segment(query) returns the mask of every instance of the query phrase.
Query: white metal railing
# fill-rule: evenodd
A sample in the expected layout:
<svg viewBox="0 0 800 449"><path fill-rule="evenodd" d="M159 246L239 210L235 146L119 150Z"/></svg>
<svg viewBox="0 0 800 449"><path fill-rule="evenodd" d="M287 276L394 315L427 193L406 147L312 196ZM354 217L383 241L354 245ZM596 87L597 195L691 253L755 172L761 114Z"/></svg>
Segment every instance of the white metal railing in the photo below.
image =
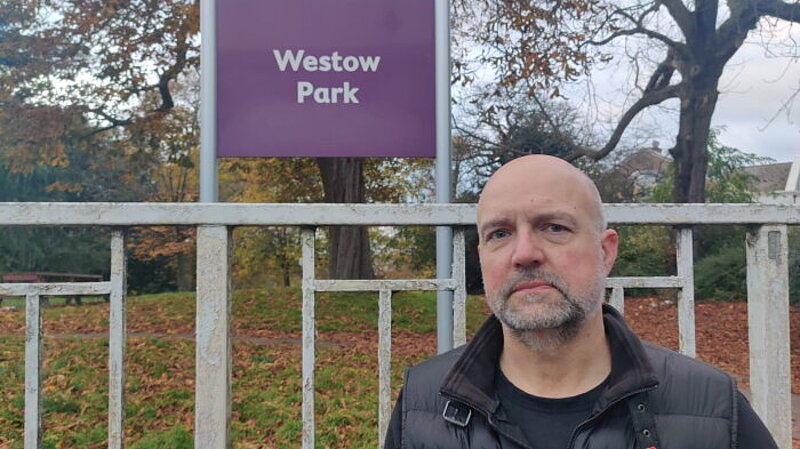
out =
<svg viewBox="0 0 800 449"><path fill-rule="evenodd" d="M314 448L315 294L319 291L366 290L379 292L379 435L383 435L390 411L391 295L398 290L454 290L454 342L463 343L465 336L465 311L463 227L475 225L475 205L457 204L391 205L322 204L110 203L0 203L0 226L78 225L115 227L111 242L111 279L107 282L63 284L0 284L0 295L26 296L25 449L41 448L41 328L40 297L45 294L72 295L106 294L110 296L109 379L109 448L124 448L124 363L126 332L124 226L179 225L197 226L197 290L195 448L224 449L230 447L231 385L231 270L231 228L239 225L258 226L288 225L302 227L303 303L303 448ZM791 449L791 435L787 225L800 224L800 208L787 204L624 204L604 205L609 223L653 225L749 224L746 238L750 360L750 381L753 405L783 449ZM314 228L332 225L442 225L455 227L453 275L451 279L347 281L316 279L314 272ZM624 311L624 288L663 287L680 289L678 309L681 352L695 355L694 296L692 269L692 231L681 226L677 243L677 276L610 278L606 286L612 291L610 302Z"/></svg>
<svg viewBox="0 0 800 449"><path fill-rule="evenodd" d="M457 227L453 240L453 247L452 279L373 280L317 280L315 274L314 228L304 228L301 237L303 256L303 419L304 447L313 448L315 437L314 414L314 365L315 321L313 315L314 311L315 291L379 291L378 348L379 386L378 435L382 437L386 432L391 414L391 387L390 383L391 345L391 298L394 291L426 291L449 290L454 292L453 310L454 320L452 339L455 347L466 342L466 289L464 231L463 227Z"/></svg>

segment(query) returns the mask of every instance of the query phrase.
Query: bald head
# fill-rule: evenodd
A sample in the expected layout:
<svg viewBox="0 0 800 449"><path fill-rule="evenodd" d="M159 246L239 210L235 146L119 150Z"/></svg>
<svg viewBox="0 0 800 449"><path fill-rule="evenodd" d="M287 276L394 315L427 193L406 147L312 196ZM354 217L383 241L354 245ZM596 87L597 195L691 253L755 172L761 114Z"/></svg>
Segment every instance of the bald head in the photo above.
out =
<svg viewBox="0 0 800 449"><path fill-rule="evenodd" d="M536 197L543 201L560 203L564 206L574 208L576 212L587 215L599 233L606 229L606 223L602 210L602 202L598 191L593 181L584 173L562 159L546 155L530 155L518 158L504 165L493 174L482 191L478 204L478 214L479 222L488 205L500 201L536 201Z"/></svg>

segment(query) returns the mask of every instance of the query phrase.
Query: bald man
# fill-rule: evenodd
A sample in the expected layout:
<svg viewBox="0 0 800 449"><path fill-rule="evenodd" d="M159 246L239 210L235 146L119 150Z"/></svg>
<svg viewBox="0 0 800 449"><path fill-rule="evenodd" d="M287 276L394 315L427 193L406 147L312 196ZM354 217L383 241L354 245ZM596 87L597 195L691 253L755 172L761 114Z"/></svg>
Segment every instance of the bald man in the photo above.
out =
<svg viewBox="0 0 800 449"><path fill-rule="evenodd" d="M493 313L468 344L408 369L405 383L393 413L385 443L387 449L399 448L658 449L769 449L777 447L766 428L737 389L733 378L709 365L639 340L613 308L604 304L605 282L617 256L618 234L606 226L599 194L593 182L582 172L561 159L537 154L516 159L500 168L487 183L478 202L479 253L487 304Z"/></svg>

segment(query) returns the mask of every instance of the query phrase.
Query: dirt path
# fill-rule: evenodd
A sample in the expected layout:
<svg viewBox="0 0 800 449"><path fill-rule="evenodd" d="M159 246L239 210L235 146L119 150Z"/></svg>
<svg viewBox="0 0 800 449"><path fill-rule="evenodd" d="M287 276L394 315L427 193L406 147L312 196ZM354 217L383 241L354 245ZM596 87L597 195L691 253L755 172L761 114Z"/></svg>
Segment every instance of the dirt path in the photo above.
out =
<svg viewBox="0 0 800 449"><path fill-rule="evenodd" d="M232 342L243 342L261 345L289 345L302 346L302 339L290 337L284 338L270 338L246 336L232 336ZM137 333L127 333L128 339L139 339L143 338L148 339L185 340L195 340L195 334L187 333L177 333L173 334L159 333L147 333L135 332ZM108 333L70 333L68 334L47 334L44 338L63 339L77 338L90 339L104 339L108 338ZM351 346L353 341L324 341L318 339L316 343L318 347L332 347Z"/></svg>

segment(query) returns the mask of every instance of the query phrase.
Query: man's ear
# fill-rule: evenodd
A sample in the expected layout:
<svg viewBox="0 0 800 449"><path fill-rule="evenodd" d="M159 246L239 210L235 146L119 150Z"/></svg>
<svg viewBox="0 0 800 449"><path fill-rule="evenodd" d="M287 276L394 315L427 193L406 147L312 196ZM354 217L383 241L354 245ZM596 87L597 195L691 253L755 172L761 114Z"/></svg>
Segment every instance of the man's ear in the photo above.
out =
<svg viewBox="0 0 800 449"><path fill-rule="evenodd" d="M610 273L613 267L618 254L618 235L616 231L612 229L605 229L601 235L601 247L603 251L603 257L606 269L606 276Z"/></svg>

